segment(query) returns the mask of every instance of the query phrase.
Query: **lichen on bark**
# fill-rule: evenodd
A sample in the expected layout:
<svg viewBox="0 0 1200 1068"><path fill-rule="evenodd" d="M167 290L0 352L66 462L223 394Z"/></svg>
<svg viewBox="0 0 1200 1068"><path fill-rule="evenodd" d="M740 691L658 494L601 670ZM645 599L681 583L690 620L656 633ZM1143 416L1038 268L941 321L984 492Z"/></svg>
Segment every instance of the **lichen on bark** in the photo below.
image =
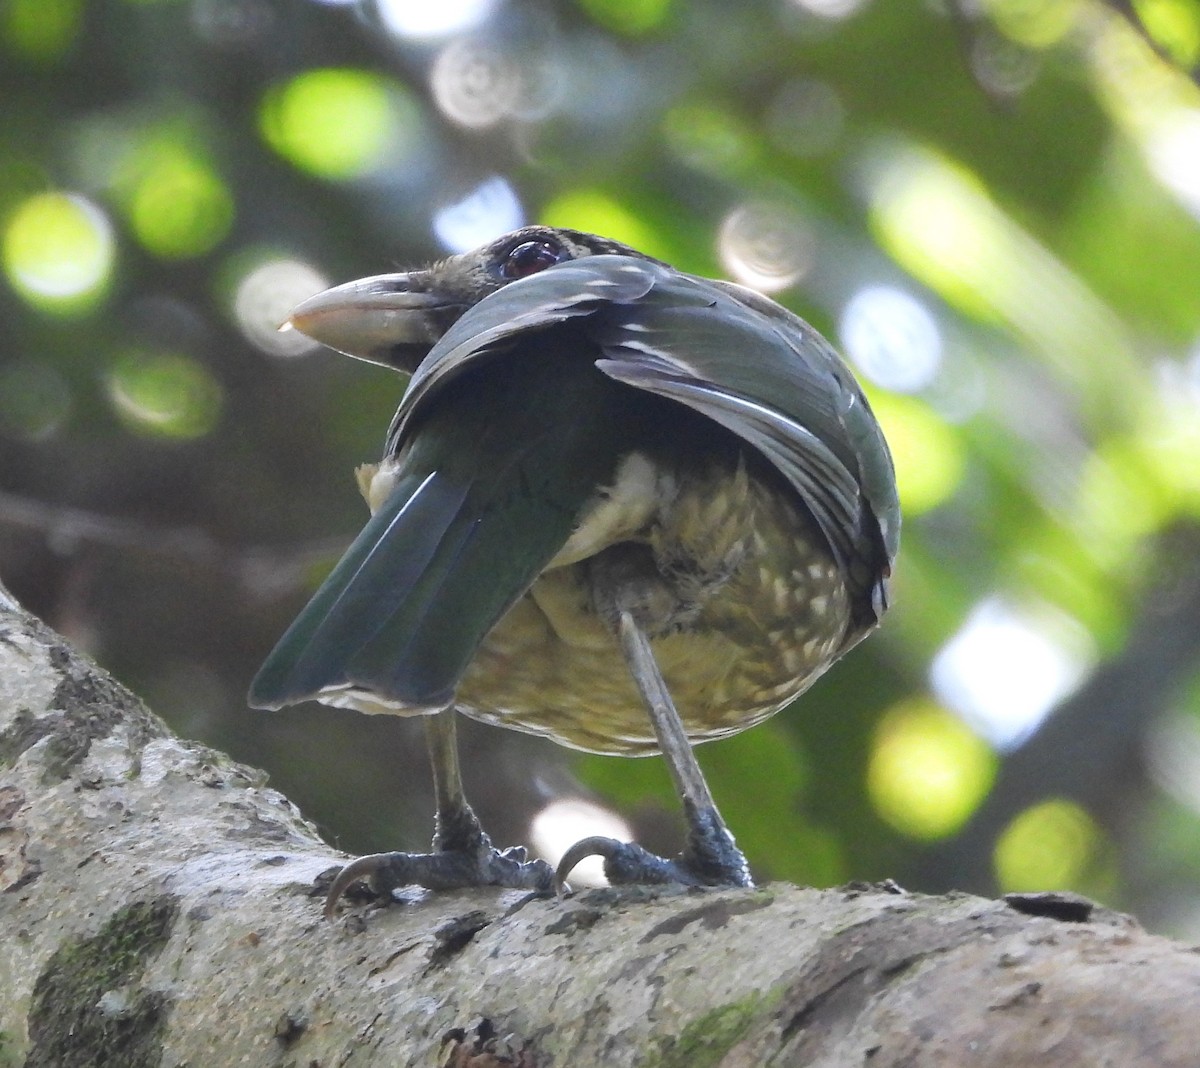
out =
<svg viewBox="0 0 1200 1068"><path fill-rule="evenodd" d="M136 901L113 914L95 935L66 943L53 954L34 985L29 1021L31 1047L24 1068L67 1068L74 1065L102 1065L106 1068L155 1068L161 1061L163 1037L170 1005L160 992L143 988L139 982L149 960L166 944L179 913L178 899L171 895L161 895L151 900Z"/></svg>

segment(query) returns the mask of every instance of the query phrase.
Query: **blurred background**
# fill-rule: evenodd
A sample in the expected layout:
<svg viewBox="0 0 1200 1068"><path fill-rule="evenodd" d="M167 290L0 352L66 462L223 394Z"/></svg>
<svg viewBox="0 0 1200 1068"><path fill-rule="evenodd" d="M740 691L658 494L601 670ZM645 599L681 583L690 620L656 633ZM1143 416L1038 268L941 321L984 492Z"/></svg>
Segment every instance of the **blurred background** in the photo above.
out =
<svg viewBox="0 0 1200 1068"><path fill-rule="evenodd" d="M326 285L459 252L529 221L568 225L621 239L689 271L733 278L782 300L839 344L866 385L894 449L906 522L891 611L884 628L769 724L699 751L716 796L759 876L823 885L891 876L913 891L1073 888L1135 912L1154 930L1200 934L1200 244L1200 3L1192 0L143 0L0 0L0 577L15 595L147 699L175 730L264 768L337 845L351 852L426 846L432 793L418 724L309 706L273 714L247 710L243 693L261 659L366 518L351 470L376 458L405 381L276 331L294 303ZM464 723L467 790L496 838L554 855L581 834L616 830L667 853L678 847L677 807L660 761L585 757L529 737Z"/></svg>

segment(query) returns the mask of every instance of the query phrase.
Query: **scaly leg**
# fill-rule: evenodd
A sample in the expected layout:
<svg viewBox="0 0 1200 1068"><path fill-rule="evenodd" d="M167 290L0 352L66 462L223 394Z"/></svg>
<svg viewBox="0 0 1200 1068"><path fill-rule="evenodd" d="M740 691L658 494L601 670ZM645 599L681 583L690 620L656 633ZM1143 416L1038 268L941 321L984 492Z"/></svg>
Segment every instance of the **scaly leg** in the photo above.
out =
<svg viewBox="0 0 1200 1068"><path fill-rule="evenodd" d="M342 868L327 894L324 913L330 919L341 896L352 883L365 877L378 895L387 898L395 888L411 885L437 890L487 886L544 891L553 885L554 872L544 860L527 861L524 847L513 847L500 851L494 847L464 796L458 757L454 709L449 709L425 718L426 737L433 771L436 805L433 853L390 852L363 856Z"/></svg>
<svg viewBox="0 0 1200 1068"><path fill-rule="evenodd" d="M753 886L747 862L722 820L655 658L646 631L637 618L655 598L655 592L638 579L636 556L630 555L626 561L604 562L593 568L597 604L607 614L615 614L615 631L621 650L651 719L655 734L683 807L688 830L682 855L675 861L656 856L635 843L623 843L610 838L590 837L573 845L561 859L555 875L555 886L561 890L566 876L584 858L595 855L603 857L606 877L613 883L680 883L688 885Z"/></svg>

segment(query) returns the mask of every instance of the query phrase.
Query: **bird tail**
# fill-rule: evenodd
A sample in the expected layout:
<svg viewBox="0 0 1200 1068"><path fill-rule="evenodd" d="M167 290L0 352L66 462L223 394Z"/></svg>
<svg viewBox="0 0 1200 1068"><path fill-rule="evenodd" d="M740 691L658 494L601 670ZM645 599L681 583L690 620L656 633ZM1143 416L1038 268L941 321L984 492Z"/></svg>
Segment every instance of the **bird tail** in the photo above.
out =
<svg viewBox="0 0 1200 1068"><path fill-rule="evenodd" d="M615 456L597 457L594 442L605 405L570 404L571 379L529 392L496 378L458 391L415 433L400 465L394 487L332 573L274 648L251 685L250 704L272 709L338 691L359 690L415 712L445 707L483 638L525 591L567 540L589 495L615 468ZM582 392L614 388L589 365ZM581 408L596 418L576 417Z"/></svg>

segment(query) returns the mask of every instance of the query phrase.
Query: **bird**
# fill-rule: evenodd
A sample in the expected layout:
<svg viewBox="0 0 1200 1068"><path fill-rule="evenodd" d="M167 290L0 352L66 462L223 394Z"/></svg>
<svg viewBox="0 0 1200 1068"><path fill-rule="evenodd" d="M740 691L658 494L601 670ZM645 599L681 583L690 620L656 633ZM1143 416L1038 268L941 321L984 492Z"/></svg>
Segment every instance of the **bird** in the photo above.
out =
<svg viewBox="0 0 1200 1068"><path fill-rule="evenodd" d="M408 884L437 890L482 885L560 892L580 859L601 856L609 882L752 887L751 873L705 782L692 746L750 728L786 706L878 625L886 610L901 528L892 454L867 398L846 363L815 329L776 301L735 283L682 272L621 242L577 230L529 225L427 267L344 282L297 305L287 325L334 350L412 376L386 436L382 460L356 472L372 517L264 662L250 688L250 705L271 710L309 700L363 712L423 717L433 772L436 812L432 851L373 853L343 866L328 893L327 917L350 884L364 878L383 895ZM555 869L518 847L495 848L464 795L454 732L458 714L594 753L665 758L687 825L680 854L663 858L634 843L590 836L569 849Z"/></svg>

